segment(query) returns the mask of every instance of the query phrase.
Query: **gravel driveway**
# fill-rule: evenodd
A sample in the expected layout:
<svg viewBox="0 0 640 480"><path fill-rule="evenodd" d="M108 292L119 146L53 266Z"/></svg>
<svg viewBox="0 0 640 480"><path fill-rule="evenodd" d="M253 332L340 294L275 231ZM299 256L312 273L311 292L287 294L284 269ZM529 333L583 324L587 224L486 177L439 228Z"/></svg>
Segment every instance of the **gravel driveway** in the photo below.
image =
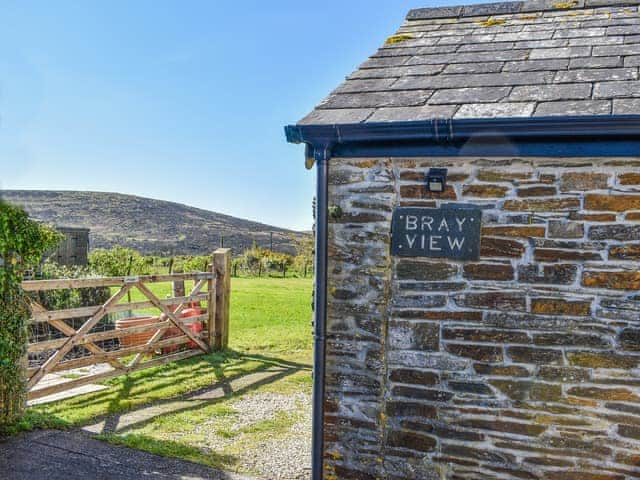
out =
<svg viewBox="0 0 640 480"><path fill-rule="evenodd" d="M309 394L299 393L292 395L284 395L272 393L257 393L244 396L230 405L236 412L228 418L227 431L233 432L233 436L229 437L219 434L214 421L203 424L196 429L196 433L204 434L205 440L202 447L214 452L231 451L241 459L237 470L250 473L272 480L306 480L310 478L311 439L311 398ZM251 428L280 418L284 424L289 424L286 429L277 428L274 435L259 435Z"/></svg>

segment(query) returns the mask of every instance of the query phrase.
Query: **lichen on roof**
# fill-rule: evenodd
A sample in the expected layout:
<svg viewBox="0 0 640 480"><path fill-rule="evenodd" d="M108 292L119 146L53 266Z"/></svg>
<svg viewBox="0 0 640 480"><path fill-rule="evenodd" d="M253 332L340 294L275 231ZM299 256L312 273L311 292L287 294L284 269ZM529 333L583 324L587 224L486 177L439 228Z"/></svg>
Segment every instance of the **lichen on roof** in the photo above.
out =
<svg viewBox="0 0 640 480"><path fill-rule="evenodd" d="M491 17L487 19L478 23L482 26L489 27L498 25L502 25L506 23L506 19L499 19L491 18Z"/></svg>
<svg viewBox="0 0 640 480"><path fill-rule="evenodd" d="M411 35L407 34L399 34L397 35L389 36L385 42L385 45L391 45L414 39L415 38Z"/></svg>
<svg viewBox="0 0 640 480"><path fill-rule="evenodd" d="M397 32L309 114L300 122L321 124L426 120L437 118L470 118L584 115L640 114L640 0L529 0L487 4L418 9L410 11Z"/></svg>

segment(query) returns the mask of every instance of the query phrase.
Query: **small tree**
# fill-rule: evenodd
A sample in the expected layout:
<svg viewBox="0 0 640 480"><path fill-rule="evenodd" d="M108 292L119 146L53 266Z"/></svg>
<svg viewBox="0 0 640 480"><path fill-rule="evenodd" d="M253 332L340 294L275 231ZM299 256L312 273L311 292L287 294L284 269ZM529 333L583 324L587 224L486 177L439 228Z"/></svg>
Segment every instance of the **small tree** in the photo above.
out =
<svg viewBox="0 0 640 480"><path fill-rule="evenodd" d="M208 266L211 261L211 257L207 256L190 256L192 257L187 257L183 260L182 269L183 272L202 272L208 270Z"/></svg>
<svg viewBox="0 0 640 480"><path fill-rule="evenodd" d="M110 249L96 249L91 252L88 260L90 269L96 274L106 276L118 276L137 275L144 274L149 269L149 265L141 255L135 250L119 246L116 246Z"/></svg>
<svg viewBox="0 0 640 480"><path fill-rule="evenodd" d="M262 272L264 269L264 254L262 250L254 244L252 248L244 251L240 258L240 262L244 270L248 273L252 275L256 275L261 276Z"/></svg>
<svg viewBox="0 0 640 480"><path fill-rule="evenodd" d="M294 262L294 258L290 255L283 253L274 252L267 250L263 252L263 262L269 271L276 271L282 273L283 277L286 277L287 270L292 266Z"/></svg>
<svg viewBox="0 0 640 480"><path fill-rule="evenodd" d="M64 237L52 228L30 220L25 211L0 200L0 429L15 421L22 413L24 407L26 395L24 366L23 361L26 357L27 337L26 325L30 314L28 299L20 285L26 270L35 268L40 262L44 253L54 248Z"/></svg>
<svg viewBox="0 0 640 480"><path fill-rule="evenodd" d="M313 267L314 253L314 235L305 235L303 236L291 236L291 240L296 248L296 255L294 259L294 265L297 270L302 273L305 278L306 278L308 271Z"/></svg>

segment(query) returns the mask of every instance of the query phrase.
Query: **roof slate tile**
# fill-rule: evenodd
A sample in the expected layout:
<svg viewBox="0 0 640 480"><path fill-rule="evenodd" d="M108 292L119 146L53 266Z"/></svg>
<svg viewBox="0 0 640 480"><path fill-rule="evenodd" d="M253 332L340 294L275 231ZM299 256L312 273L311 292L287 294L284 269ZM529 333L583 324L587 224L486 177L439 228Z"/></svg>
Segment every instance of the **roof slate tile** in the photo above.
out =
<svg viewBox="0 0 640 480"><path fill-rule="evenodd" d="M494 41L496 34L487 34L483 35L475 34L469 35L444 37L438 40L438 45L454 45L480 43L488 43Z"/></svg>
<svg viewBox="0 0 640 480"><path fill-rule="evenodd" d="M582 47L578 46L576 47L555 48L543 49L535 49L531 51L529 58L533 60L538 59L569 58L574 57L586 57L590 55L591 51L591 47Z"/></svg>
<svg viewBox="0 0 640 480"><path fill-rule="evenodd" d="M595 7L615 5L632 5L636 2L631 2L627 0L585 0L585 7Z"/></svg>
<svg viewBox="0 0 640 480"><path fill-rule="evenodd" d="M404 64L413 57L409 56L394 56L390 57L372 57L363 63L360 67L361 69L372 68L386 67L393 66L400 66Z"/></svg>
<svg viewBox="0 0 640 480"><path fill-rule="evenodd" d="M613 56L607 57L604 56L600 57L590 57L574 58L569 61L569 69L592 68L610 68L621 67L623 63L621 56Z"/></svg>
<svg viewBox="0 0 640 480"><path fill-rule="evenodd" d="M476 88L442 89L437 91L429 100L429 104L456 104L489 102L488 103L498 102L503 99L509 94L511 87L478 87Z"/></svg>
<svg viewBox="0 0 640 480"><path fill-rule="evenodd" d="M638 114L640 111L640 99L613 99L613 114L617 115L634 114Z"/></svg>
<svg viewBox="0 0 640 480"><path fill-rule="evenodd" d="M337 88L333 93L356 93L363 92L384 91L394 83L397 79L393 77L388 77L388 78L353 80L346 81Z"/></svg>
<svg viewBox="0 0 640 480"><path fill-rule="evenodd" d="M339 108L374 108L398 106L415 106L425 104L427 100L433 92L432 90L416 90L401 92L392 91L380 92L369 92L353 94L335 94L330 96L321 103L318 108L334 109Z"/></svg>
<svg viewBox="0 0 640 480"><path fill-rule="evenodd" d="M403 77L397 81L392 85L391 89L396 90L427 89L461 88L468 87L493 86L530 85L551 83L555 72L529 72L525 73L515 72L510 73L492 73L469 75L447 75L443 74L435 76L407 77Z"/></svg>
<svg viewBox="0 0 640 480"><path fill-rule="evenodd" d="M606 46L595 46L593 49L593 55L596 56L624 55L636 55L640 54L640 44L624 44L626 45Z"/></svg>
<svg viewBox="0 0 640 480"><path fill-rule="evenodd" d="M640 25L627 25L625 26L617 26L607 27L606 32L607 36L619 35L623 35L640 34Z"/></svg>
<svg viewBox="0 0 640 480"><path fill-rule="evenodd" d="M473 63L451 64L447 65L443 72L445 74L453 74L476 73L496 73L502 71L504 64L503 62L487 62L483 63Z"/></svg>
<svg viewBox="0 0 640 480"><path fill-rule="evenodd" d="M386 57L409 56L410 57L419 54L421 47L411 47L407 48L399 48L395 49L381 48L371 57L375 58Z"/></svg>
<svg viewBox="0 0 640 480"><path fill-rule="evenodd" d="M569 59L546 59L544 60L532 60L516 62L507 62L504 67L503 71L508 72L522 72L545 71L563 70L567 68L569 64Z"/></svg>
<svg viewBox="0 0 640 480"><path fill-rule="evenodd" d="M568 39L568 46L589 46L612 45L618 45L624 43L625 37L621 36L613 36L609 37L592 37L574 38Z"/></svg>
<svg viewBox="0 0 640 480"><path fill-rule="evenodd" d="M547 116L570 115L607 115L611 113L611 100L579 100L577 101L565 101L545 102L539 103L534 112L534 116Z"/></svg>
<svg viewBox="0 0 640 480"><path fill-rule="evenodd" d="M348 80L356 79L379 78L397 77L415 75L433 75L441 72L446 66L442 64L440 65L422 65L406 66L382 68L364 69L358 70L348 77Z"/></svg>
<svg viewBox="0 0 640 480"><path fill-rule="evenodd" d="M586 28L597 27L606 27L622 25L632 25L638 23L638 19L633 17L630 18L629 15L621 18L610 15L600 19L587 20L582 22L582 26Z"/></svg>
<svg viewBox="0 0 640 480"><path fill-rule="evenodd" d="M508 103L486 104L466 104L461 106L454 116L454 118L495 118L502 117L506 118L515 117L524 117L531 116L536 105L533 101L528 103Z"/></svg>
<svg viewBox="0 0 640 480"><path fill-rule="evenodd" d="M640 97L640 81L615 81L611 82L606 82L596 83L594 89L594 98L619 98L624 97L629 98Z"/></svg>
<svg viewBox="0 0 640 480"><path fill-rule="evenodd" d="M458 107L457 105L427 105L416 107L388 107L377 109L374 114L367 118L366 122L382 122L419 120L427 118L451 118Z"/></svg>
<svg viewBox="0 0 640 480"><path fill-rule="evenodd" d="M635 67L640 66L640 55L636 55L638 56L631 56L625 57L624 62L624 66L627 67Z"/></svg>
<svg viewBox="0 0 640 480"><path fill-rule="evenodd" d="M495 34L495 42L508 41L520 41L543 40L549 40L554 36L554 31L550 30L542 30L544 31L539 31L511 33Z"/></svg>
<svg viewBox="0 0 640 480"><path fill-rule="evenodd" d="M369 117L375 112L375 109L370 108L368 109L316 109L299 121L300 124L333 124L356 123L362 122Z"/></svg>
<svg viewBox="0 0 640 480"><path fill-rule="evenodd" d="M606 69L600 68L598 69L579 69L567 71L562 71L557 73L554 80L555 83L589 82L603 81L630 80L638 79L638 72L636 68L614 68Z"/></svg>
<svg viewBox="0 0 640 480"><path fill-rule="evenodd" d="M561 100L584 99L591 98L591 83L573 83L573 84L525 86L518 86L514 88L508 98L509 101L548 101Z"/></svg>
<svg viewBox="0 0 640 480"><path fill-rule="evenodd" d="M525 12L541 11L548 10L554 8L554 4L558 4L556 0L530 0L525 3L520 11ZM584 5L584 0L580 0L580 3L576 2L576 7Z"/></svg>
<svg viewBox="0 0 640 480"><path fill-rule="evenodd" d="M541 40L519 41L515 43L514 48L519 49L551 48L565 47L569 45L569 39L552 39L550 40Z"/></svg>
<svg viewBox="0 0 640 480"><path fill-rule="evenodd" d="M465 52L481 52L512 49L515 45L514 42L502 42L498 43L491 43L471 44L461 45L456 51L462 53Z"/></svg>
<svg viewBox="0 0 640 480"><path fill-rule="evenodd" d="M565 38L588 37L601 37L605 35L613 35L607 31L609 29L602 28L583 28L571 29L564 29L556 30L552 38Z"/></svg>
<svg viewBox="0 0 640 480"><path fill-rule="evenodd" d="M489 61L525 60L528 56L529 50L508 50L506 51L500 51L485 53L472 53L470 52L439 55L427 55L415 56L406 62L407 65L432 64L465 63L471 63Z"/></svg>
<svg viewBox="0 0 640 480"><path fill-rule="evenodd" d="M447 53L451 53L457 51L458 47L457 45L438 45L436 46L427 46L423 47L419 50L418 55L442 54Z"/></svg>
<svg viewBox="0 0 640 480"><path fill-rule="evenodd" d="M431 19L448 18L455 17L459 16L462 10L462 6L458 6L454 7L441 7L437 9L432 8L428 8L416 9L409 12L406 18L410 20L417 19Z"/></svg>
<svg viewBox="0 0 640 480"><path fill-rule="evenodd" d="M582 0L560 5L557 0L526 0L517 2L412 10L398 32L411 36L405 41L386 43L310 114L301 121L305 123L333 123L382 122L444 118L640 114L640 0Z"/></svg>
<svg viewBox="0 0 640 480"><path fill-rule="evenodd" d="M500 2L496 3L480 4L463 6L461 16L464 17L468 17L490 15L512 13L516 13L520 12L524 2Z"/></svg>

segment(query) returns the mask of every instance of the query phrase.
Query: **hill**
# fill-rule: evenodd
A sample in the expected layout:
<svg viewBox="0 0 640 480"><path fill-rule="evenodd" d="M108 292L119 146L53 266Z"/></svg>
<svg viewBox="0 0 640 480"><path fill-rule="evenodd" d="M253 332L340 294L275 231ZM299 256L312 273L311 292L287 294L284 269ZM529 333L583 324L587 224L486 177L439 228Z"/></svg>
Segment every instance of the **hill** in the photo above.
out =
<svg viewBox="0 0 640 480"><path fill-rule="evenodd" d="M224 237L224 246L240 252L252 245L254 241L261 247L269 248L271 234L273 234L273 250L294 253L291 237L307 235L306 234L171 202L115 193L74 191L3 190L0 195L5 200L24 207L34 219L54 225L90 228L90 248L108 248L115 245L127 246L146 254L169 254L192 255L209 253L221 245L221 236Z"/></svg>

